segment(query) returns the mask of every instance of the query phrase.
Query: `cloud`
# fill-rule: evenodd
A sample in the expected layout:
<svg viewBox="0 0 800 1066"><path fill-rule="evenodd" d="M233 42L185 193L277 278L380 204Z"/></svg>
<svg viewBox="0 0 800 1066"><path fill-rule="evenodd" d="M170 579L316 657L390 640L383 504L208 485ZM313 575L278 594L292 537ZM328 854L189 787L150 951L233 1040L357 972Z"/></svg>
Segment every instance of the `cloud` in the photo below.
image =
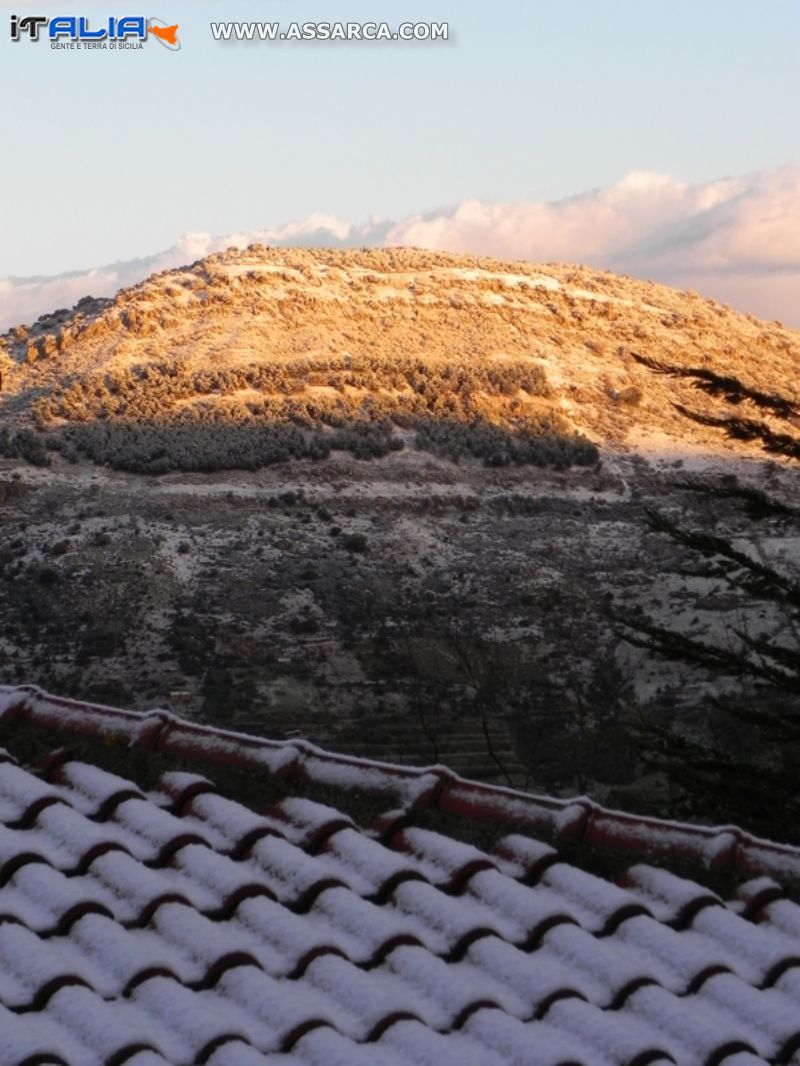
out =
<svg viewBox="0 0 800 1066"><path fill-rule="evenodd" d="M320 213L280 227L215 236L203 233L186 234L171 249L152 257L51 278L0 278L0 328L36 318L41 313L73 304L83 295L109 295L155 271L180 266L227 247L244 247L251 243L336 247L402 245L543 262L560 261L584 263L695 290L769 319L779 318L800 329L800 168L789 167L691 186L667 175L636 171L612 186L556 202L530 201L491 203L469 200L449 210L411 217L395 223L373 219L358 226Z"/></svg>
<svg viewBox="0 0 800 1066"><path fill-rule="evenodd" d="M242 231L222 236L199 232L184 234L171 249L150 257L135 259L81 272L72 272L49 277L23 277L7 276L0 279L0 330L31 321L46 313L73 305L84 296L111 296L121 288L133 285L154 273L186 265L218 251L233 247L244 248L256 242L277 246L348 247L381 244L392 224L375 221L356 227L326 215L316 214L304 220L292 222L277 228Z"/></svg>
<svg viewBox="0 0 800 1066"><path fill-rule="evenodd" d="M786 168L698 185L687 185L667 175L637 171L613 186L554 203L532 202L489 204L469 200L448 213L408 219L389 231L387 242L535 260L581 262L685 287L691 277L710 294L736 292L738 304L747 299L746 282L759 278L758 294L768 290L773 280L778 291L786 292L787 282L800 276L800 168ZM798 309L786 301L786 313L798 319Z"/></svg>

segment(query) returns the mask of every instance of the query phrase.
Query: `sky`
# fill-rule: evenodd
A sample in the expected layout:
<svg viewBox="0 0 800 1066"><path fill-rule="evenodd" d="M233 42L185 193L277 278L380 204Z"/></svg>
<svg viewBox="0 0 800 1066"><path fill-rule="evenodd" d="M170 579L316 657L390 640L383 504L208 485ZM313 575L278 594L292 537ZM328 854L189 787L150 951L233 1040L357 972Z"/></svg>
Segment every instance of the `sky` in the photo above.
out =
<svg viewBox="0 0 800 1066"><path fill-rule="evenodd" d="M141 52L55 52L43 43L11 42L7 28L0 31L0 142L4 146L0 206L0 319L20 320L90 279L133 278L153 262L264 231L285 243L319 232L326 243L408 243L540 260L568 258L691 287L800 327L800 4L793 0L501 0L479 5L471 0L229 0L225 3L148 0L121 10L101 0L55 6L30 0L0 1L0 27L11 14L149 14L180 25L181 51L172 53L150 41ZM447 21L451 40L433 43L215 42L208 23L221 18L291 21ZM76 271L82 278L58 285L17 279L47 278Z"/></svg>

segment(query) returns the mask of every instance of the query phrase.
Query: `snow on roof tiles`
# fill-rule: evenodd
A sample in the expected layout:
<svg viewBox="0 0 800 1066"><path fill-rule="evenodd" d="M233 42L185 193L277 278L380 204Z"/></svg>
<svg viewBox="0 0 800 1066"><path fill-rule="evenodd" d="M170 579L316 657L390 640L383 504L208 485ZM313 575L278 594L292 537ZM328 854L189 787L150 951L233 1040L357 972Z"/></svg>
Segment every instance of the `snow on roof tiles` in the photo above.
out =
<svg viewBox="0 0 800 1066"><path fill-rule="evenodd" d="M663 1061L695 1066L739 1066L795 1062L800 1054L800 908L791 897L799 882L800 857L794 849L755 840L739 830L684 826L605 811L586 800L564 802L461 781L442 768L416 770L332 756L308 745L241 738L160 714L141 715L61 701L31 689L0 690L0 718L69 733L100 735L202 761L266 772L276 779L376 797L395 809L364 826L334 806L293 794L260 812L218 792L209 778L170 770L155 793L63 752L36 774L0 753L0 1066L158 1066L206 1063L210 1066L439 1066L450 1062L478 1066L642 1066ZM494 819L503 831L487 851L412 821L415 812L436 810L452 817ZM730 898L648 861L648 853L667 863L694 859L698 869L751 875ZM634 857L617 884L576 865L576 840Z"/></svg>

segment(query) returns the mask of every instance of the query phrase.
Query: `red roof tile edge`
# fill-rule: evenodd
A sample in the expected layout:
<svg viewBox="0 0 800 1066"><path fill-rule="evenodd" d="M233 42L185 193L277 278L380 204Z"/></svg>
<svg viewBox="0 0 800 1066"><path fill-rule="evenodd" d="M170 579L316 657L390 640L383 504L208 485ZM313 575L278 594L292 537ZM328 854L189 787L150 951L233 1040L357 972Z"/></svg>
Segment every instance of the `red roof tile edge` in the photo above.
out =
<svg viewBox="0 0 800 1066"><path fill-rule="evenodd" d="M675 822L606 809L585 796L567 800L528 794L509 788L465 780L443 765L419 768L379 762L328 752L304 740L273 741L185 720L165 710L137 712L52 696L35 686L0 687L0 718L82 736L115 736L125 738L130 746L249 771L266 770L273 778L293 784L306 783L386 796L405 812L432 806L443 812L473 819L506 823L568 843L581 843L626 855L695 864L715 873L746 877L769 876L800 887L800 848L760 839L737 827L709 827Z"/></svg>

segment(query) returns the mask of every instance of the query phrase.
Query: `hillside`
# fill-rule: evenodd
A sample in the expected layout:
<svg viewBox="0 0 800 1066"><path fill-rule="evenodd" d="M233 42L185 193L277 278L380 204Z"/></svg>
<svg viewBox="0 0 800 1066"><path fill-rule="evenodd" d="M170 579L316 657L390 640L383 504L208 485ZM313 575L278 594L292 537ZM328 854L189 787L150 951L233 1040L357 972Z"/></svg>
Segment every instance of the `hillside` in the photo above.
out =
<svg viewBox="0 0 800 1066"><path fill-rule="evenodd" d="M148 707L166 705L211 721L281 737L298 731L342 750L414 762L444 761L472 775L557 791L589 790L603 800L670 814L681 797L669 775L645 759L638 732L643 720L745 748L754 739L719 717L710 700L740 683L723 657L696 669L633 642L623 622L636 619L735 650L743 632L780 644L793 638L796 622L780 603L764 602L755 583L730 587L731 565L701 568L689 530L699 530L767 565L800 573L800 335L685 292L579 267L509 263L405 250L357 252L251 249L221 254L11 331L0 340L0 589L0 683L32 682L77 697Z"/></svg>
<svg viewBox="0 0 800 1066"><path fill-rule="evenodd" d="M488 424L504 432L485 448L517 457L512 440L533 436L585 437L599 445L718 447L720 428L688 421L687 412L726 422L757 419L766 434L790 431L800 397L800 335L686 293L586 269L506 263L403 250L349 252L251 249L217 254L185 269L162 273L108 301L85 300L74 312L61 311L2 337L4 413L23 423L34 416L44 430L70 424L180 422L183 428L218 422L341 428L346 422L412 428L430 450L448 451L448 443L430 422ZM78 448L104 459L95 437L85 429L73 435ZM130 444L132 466L144 456ZM177 455L159 469L184 465ZM469 445L456 442L451 449L463 453Z"/></svg>

